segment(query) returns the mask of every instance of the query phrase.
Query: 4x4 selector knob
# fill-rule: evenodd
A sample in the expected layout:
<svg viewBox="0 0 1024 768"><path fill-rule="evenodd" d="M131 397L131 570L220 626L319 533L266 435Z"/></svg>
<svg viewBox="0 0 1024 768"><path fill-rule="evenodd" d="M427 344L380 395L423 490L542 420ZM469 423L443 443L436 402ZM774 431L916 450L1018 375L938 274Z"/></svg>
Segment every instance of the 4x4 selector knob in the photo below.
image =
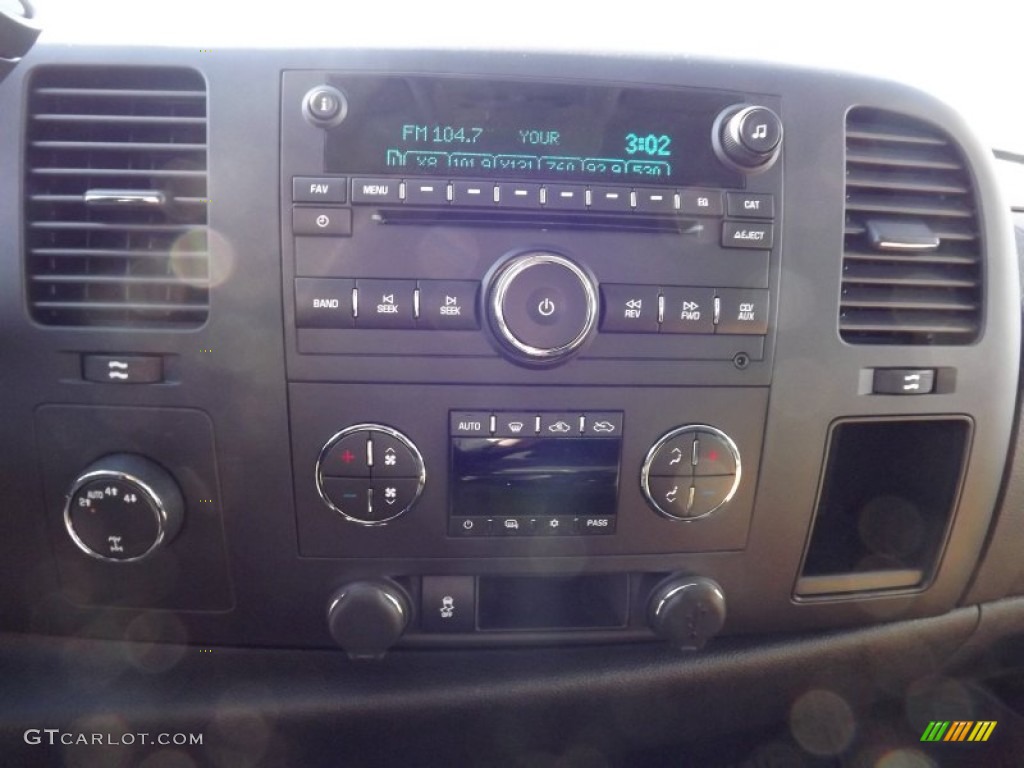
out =
<svg viewBox="0 0 1024 768"><path fill-rule="evenodd" d="M151 460L132 454L115 454L99 459L84 470L72 485L67 495L64 512L65 527L76 546L89 556L109 562L126 563L143 560L174 538L181 526L184 514L184 502L177 484L168 472Z"/></svg>
<svg viewBox="0 0 1024 768"><path fill-rule="evenodd" d="M768 107L739 105L731 107L720 114L713 127L713 146L720 159L727 164L746 173L757 173L765 170L775 163L781 149L783 134L782 122L778 115Z"/></svg>
<svg viewBox="0 0 1024 768"><path fill-rule="evenodd" d="M518 256L501 265L491 283L488 306L492 328L502 345L517 359L538 363L552 363L563 359L578 350L594 330L597 317L597 292L590 276L579 266L567 258L553 253L535 252Z"/></svg>

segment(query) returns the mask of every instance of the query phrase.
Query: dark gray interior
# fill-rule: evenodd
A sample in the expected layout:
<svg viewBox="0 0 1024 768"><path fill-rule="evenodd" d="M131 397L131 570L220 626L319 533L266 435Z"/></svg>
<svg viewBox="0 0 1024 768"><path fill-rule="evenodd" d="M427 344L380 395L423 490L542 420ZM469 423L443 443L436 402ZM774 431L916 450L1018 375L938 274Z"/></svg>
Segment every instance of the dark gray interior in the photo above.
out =
<svg viewBox="0 0 1024 768"><path fill-rule="evenodd" d="M1021 279L1011 209L997 182L994 157L955 112L926 94L876 79L740 62L619 57L613 78L600 56L445 52L235 49L214 58L180 48L37 46L0 83L0 582L0 735L23 763L76 764L72 750L33 748L21 737L26 728L79 728L85 715L116 716L135 730L204 730L196 764L399 764L558 764L756 764L807 692L831 691L854 712L862 740L799 764L841 764L880 733L943 764L966 758L916 743L929 720L998 720L991 759L1016 755L1014 669L1024 618L1018 415ZM721 164L717 179L617 183L640 194L681 195L674 212L566 210L358 199L363 177L411 188L413 182L539 184L595 194L607 179L371 171L337 166L330 144L346 141L310 118L307 92L383 74L501 87L556 84L581 103L588 89L637 89L694 101L705 139L691 150ZM553 425L619 445L612 509L572 506L545 504L558 472L583 471L586 460L531 468L535 504L506 515L453 510L452 451L460 413L500 446L489 419L533 425L537 457L581 449ZM185 500L180 534L137 563L89 558L67 534L68 492L83 469L111 454L138 454L171 473ZM511 348L494 317L495 286L507 266L532 253L554 253L579 266L598 297L599 313L579 348L556 360L528 360ZM127 169L108 147L78 169L92 192L163 189L176 205L111 213L73 198L62 170L77 151L53 145L63 129L46 114L99 115L131 89L171 92L162 120L200 133L196 149L182 132ZM636 289L651 301L754 301L767 329L615 333L616 298ZM755 174L727 166L720 148L722 104L766 106L782 119L782 148ZM458 282L466 327L375 325L373 291L455 291ZM355 424L396 430L423 463L394 480L383 460L388 431L374 436L375 462L362 473L330 465L332 437ZM688 639L673 634L654 617L666 584L708 591L664 610L696 610ZM396 487L413 506L384 524L364 525L324 505L324 488L344 510L380 505ZM670 450L727 435L739 460L710 453L675 475ZM676 487L708 514L680 520L654 510L649 496L677 499ZM77 215L128 235L110 243L53 226ZM731 248L720 233L757 230L771 223L771 247ZM722 196L722 213L684 210L691 188ZM345 320L316 313L302 287L339 299ZM299 200L297 178L332 182L325 200ZM109 365L126 358L153 382L124 383ZM772 217L737 210L740 199L771 201ZM66 95L58 88L121 89L122 95ZM651 450L667 433L690 424L682 441ZM269 735L262 748L244 745L247 726ZM157 142L145 121L126 142ZM114 158L109 188L94 170ZM322 237L317 215L341 227ZM164 244L135 238L181 233Z"/></svg>

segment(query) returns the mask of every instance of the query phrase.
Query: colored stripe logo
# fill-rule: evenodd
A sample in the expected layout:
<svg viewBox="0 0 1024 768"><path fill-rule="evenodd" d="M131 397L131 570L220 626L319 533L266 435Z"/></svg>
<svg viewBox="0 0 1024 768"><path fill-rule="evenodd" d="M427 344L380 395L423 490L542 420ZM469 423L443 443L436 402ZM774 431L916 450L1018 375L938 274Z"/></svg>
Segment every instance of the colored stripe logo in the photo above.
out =
<svg viewBox="0 0 1024 768"><path fill-rule="evenodd" d="M997 721L931 721L925 729L920 740L924 742L965 742L987 742L997 724Z"/></svg>

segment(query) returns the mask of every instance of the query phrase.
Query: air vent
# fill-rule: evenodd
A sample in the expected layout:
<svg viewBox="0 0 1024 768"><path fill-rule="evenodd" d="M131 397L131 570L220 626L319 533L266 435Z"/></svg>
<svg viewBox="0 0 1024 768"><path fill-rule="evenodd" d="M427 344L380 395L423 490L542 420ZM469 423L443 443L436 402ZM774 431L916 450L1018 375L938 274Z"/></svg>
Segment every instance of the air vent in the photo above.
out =
<svg viewBox="0 0 1024 768"><path fill-rule="evenodd" d="M26 250L28 293L33 318L46 325L163 328L195 327L205 322L208 313L209 263L207 228L207 156L206 85L200 73L185 69L74 68L42 68L32 75L26 136Z"/></svg>
<svg viewBox="0 0 1024 768"><path fill-rule="evenodd" d="M867 344L969 344L978 337L982 305L980 257L982 246L970 175L955 142L933 126L899 114L858 107L848 114L846 129L846 212L840 324L841 337L848 342Z"/></svg>

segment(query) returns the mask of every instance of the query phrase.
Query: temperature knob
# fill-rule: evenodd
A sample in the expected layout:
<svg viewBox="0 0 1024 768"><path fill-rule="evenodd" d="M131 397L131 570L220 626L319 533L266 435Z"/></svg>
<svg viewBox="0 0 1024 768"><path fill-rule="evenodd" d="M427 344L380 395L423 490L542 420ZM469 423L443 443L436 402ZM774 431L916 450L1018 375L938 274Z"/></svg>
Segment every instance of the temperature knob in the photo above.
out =
<svg viewBox="0 0 1024 768"><path fill-rule="evenodd" d="M177 484L168 472L149 459L129 454L117 454L102 458L86 468L73 484L67 495L64 513L65 526L73 542L87 555L105 561L123 563L141 561L172 540L181 527L184 511L184 502Z"/></svg>
<svg viewBox="0 0 1024 768"><path fill-rule="evenodd" d="M328 628L332 638L354 659L370 659L381 658L389 648L399 640L409 623L411 615L410 602L405 591L395 583L382 581L359 581L346 585L333 594L329 601L327 615Z"/></svg>
<svg viewBox="0 0 1024 768"><path fill-rule="evenodd" d="M737 106L726 110L717 118L713 131L713 146L720 159L729 165L746 173L757 173L765 170L775 163L781 149L783 131L781 119L772 110L762 106Z"/></svg>
<svg viewBox="0 0 1024 768"><path fill-rule="evenodd" d="M723 628L726 615L726 601L721 587L713 579L677 574L670 577L656 587L649 600L648 607L648 621L655 633L669 641L674 646L683 650L699 650Z"/></svg>

